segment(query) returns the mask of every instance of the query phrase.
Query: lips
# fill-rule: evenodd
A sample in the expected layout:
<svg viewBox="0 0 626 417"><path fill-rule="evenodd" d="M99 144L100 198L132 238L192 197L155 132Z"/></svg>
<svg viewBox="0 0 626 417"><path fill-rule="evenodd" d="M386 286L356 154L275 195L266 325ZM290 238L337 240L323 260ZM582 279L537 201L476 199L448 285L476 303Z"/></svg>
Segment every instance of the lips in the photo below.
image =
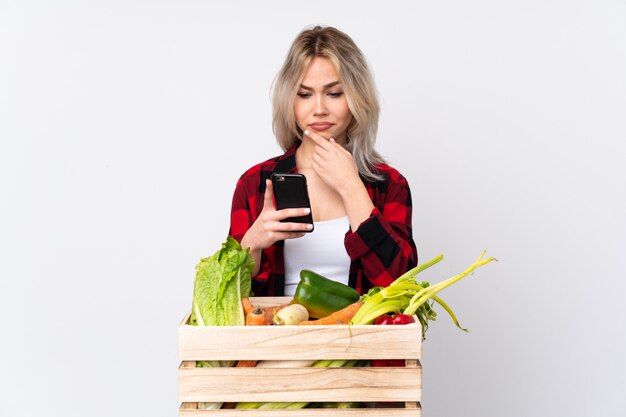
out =
<svg viewBox="0 0 626 417"><path fill-rule="evenodd" d="M328 129L333 126L333 124L328 122L317 122L310 125L311 128L317 131L323 131Z"/></svg>

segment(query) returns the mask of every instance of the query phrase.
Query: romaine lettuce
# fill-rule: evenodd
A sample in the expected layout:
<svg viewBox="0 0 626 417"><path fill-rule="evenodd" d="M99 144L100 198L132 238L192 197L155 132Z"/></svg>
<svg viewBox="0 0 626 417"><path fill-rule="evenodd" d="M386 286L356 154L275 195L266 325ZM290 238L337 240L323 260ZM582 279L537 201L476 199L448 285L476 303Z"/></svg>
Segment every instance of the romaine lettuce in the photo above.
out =
<svg viewBox="0 0 626 417"><path fill-rule="evenodd" d="M196 267L196 275L194 285L193 307L190 324L208 326L239 325L245 325L245 318L241 302L242 298L249 297L251 289L251 275L254 268L254 262L252 257L249 253L249 249L243 249L234 238L228 236L221 248L212 257L202 258Z"/></svg>

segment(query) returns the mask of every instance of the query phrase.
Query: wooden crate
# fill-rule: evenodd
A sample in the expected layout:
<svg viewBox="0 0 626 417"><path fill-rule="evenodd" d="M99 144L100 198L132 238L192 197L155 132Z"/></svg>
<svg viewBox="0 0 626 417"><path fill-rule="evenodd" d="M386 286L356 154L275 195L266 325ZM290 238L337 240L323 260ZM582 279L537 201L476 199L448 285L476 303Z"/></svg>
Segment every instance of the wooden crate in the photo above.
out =
<svg viewBox="0 0 626 417"><path fill-rule="evenodd" d="M421 328L419 323L399 326L217 326L201 327L188 325L188 314L179 326L179 378L180 416L255 417L372 416L382 417L421 416ZM204 360L302 360L306 359L404 359L407 367L373 368L369 367L339 368L196 368L195 361ZM293 410L237 410L233 409L197 410L197 402L258 402L340 402L353 401L366 402L374 406L380 402L396 402L393 408L328 409L317 408ZM281 304L290 301L289 297L252 297L253 304L261 306Z"/></svg>

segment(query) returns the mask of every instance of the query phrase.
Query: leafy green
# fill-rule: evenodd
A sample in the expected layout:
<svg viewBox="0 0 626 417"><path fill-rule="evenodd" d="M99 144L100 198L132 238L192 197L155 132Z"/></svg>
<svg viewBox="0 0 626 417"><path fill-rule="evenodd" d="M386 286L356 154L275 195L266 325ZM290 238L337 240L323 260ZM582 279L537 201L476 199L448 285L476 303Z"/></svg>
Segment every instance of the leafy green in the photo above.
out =
<svg viewBox="0 0 626 417"><path fill-rule="evenodd" d="M242 298L249 297L251 289L251 275L254 268L254 261L248 249L243 249L234 238L228 236L221 248L213 256L202 258L196 267L196 275L194 283L194 292L192 314L190 324L204 326L245 325L245 318L241 302Z"/></svg>
<svg viewBox="0 0 626 417"><path fill-rule="evenodd" d="M391 283L388 287L382 288L373 287L363 299L363 305L351 320L351 324L371 324L379 315L391 313L401 313L411 315L416 315L422 326L422 339L425 339L425 334L428 327L428 322L436 319L437 315L433 308L434 301L446 310L456 326L465 331L468 331L461 327L453 311L437 294L439 292L469 275L477 268L497 259L494 258L484 258L485 252L484 250L478 259L466 270L448 279L433 285L426 282L418 282L416 278L417 274L442 260L443 254L428 262L408 271Z"/></svg>
<svg viewBox="0 0 626 417"><path fill-rule="evenodd" d="M194 284L194 293L192 305L192 311L189 323L193 325L206 326L245 325L245 317L241 301L242 298L249 297L251 292L251 275L254 268L254 261L248 249L244 250L234 238L228 236L221 248L212 256L200 260L196 267L196 274ZM196 367L202 368L223 367L233 366L233 361L196 361ZM198 409L219 409L223 404L219 402L198 402Z"/></svg>

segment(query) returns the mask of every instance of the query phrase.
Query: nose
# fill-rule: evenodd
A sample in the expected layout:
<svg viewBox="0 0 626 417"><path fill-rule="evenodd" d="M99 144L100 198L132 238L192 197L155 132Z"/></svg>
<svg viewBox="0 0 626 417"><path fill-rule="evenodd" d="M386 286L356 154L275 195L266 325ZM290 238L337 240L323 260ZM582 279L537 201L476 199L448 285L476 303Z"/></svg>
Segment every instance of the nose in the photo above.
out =
<svg viewBox="0 0 626 417"><path fill-rule="evenodd" d="M328 115L328 112L323 95L318 95L316 99L314 111L314 116L324 116Z"/></svg>

